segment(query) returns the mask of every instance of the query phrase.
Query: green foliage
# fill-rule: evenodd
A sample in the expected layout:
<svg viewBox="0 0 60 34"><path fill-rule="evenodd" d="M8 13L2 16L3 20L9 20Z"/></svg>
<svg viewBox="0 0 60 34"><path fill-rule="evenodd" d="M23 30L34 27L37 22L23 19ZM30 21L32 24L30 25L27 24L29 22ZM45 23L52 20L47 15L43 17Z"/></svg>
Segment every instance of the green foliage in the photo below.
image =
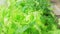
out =
<svg viewBox="0 0 60 34"><path fill-rule="evenodd" d="M51 32L49 31L53 31L53 33L56 29L56 21L55 20L56 18L51 9L51 5L50 0L19 0L21 1L17 0L6 0L10 2L10 5L7 9L6 7L0 8L1 9L0 12L0 34L50 34Z"/></svg>

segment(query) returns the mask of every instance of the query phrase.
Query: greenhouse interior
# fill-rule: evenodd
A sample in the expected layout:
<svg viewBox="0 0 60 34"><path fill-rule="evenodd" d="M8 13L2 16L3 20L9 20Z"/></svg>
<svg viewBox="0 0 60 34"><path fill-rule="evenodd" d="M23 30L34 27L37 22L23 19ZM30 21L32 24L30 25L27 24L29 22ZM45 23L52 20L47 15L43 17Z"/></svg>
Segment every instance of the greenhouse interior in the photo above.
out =
<svg viewBox="0 0 60 34"><path fill-rule="evenodd" d="M60 34L60 0L0 0L0 34Z"/></svg>

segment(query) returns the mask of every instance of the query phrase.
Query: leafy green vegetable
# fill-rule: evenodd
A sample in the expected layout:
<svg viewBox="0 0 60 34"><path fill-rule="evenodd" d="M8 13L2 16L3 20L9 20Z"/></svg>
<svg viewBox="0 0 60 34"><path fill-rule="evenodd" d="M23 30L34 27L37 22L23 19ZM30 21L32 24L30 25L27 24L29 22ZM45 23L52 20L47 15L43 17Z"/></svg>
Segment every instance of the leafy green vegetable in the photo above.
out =
<svg viewBox="0 0 60 34"><path fill-rule="evenodd" d="M0 34L49 34L53 31L54 32L56 29L57 31L56 21L55 20L56 18L51 9L51 5L50 0L6 0L10 2L9 8L8 6L7 8L2 6L2 8L0 8L1 9L0 12ZM51 32L50 33L50 31L51 31ZM52 33L52 34L53 34L54 33Z"/></svg>

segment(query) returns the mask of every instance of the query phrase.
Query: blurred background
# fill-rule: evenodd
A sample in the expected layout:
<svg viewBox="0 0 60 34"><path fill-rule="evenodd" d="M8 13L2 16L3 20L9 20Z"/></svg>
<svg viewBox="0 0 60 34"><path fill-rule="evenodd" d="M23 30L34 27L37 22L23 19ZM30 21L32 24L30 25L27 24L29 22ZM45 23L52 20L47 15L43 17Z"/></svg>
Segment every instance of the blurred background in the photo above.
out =
<svg viewBox="0 0 60 34"><path fill-rule="evenodd" d="M60 28L60 0L51 0L53 9L55 9L53 11L57 17L58 23Z"/></svg>

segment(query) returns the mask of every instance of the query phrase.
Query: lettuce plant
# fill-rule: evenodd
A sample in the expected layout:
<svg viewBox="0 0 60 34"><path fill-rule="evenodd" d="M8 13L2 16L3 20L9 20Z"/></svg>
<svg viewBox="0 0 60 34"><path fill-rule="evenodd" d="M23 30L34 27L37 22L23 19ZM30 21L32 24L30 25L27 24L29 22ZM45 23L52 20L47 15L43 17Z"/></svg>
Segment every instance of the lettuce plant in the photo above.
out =
<svg viewBox="0 0 60 34"><path fill-rule="evenodd" d="M6 0L10 2L10 3L9 7L5 8L7 7L1 7L0 10L1 8L0 13L0 34L52 34L48 32L51 31L57 30L56 29L56 18L52 11L51 6L50 0Z"/></svg>

